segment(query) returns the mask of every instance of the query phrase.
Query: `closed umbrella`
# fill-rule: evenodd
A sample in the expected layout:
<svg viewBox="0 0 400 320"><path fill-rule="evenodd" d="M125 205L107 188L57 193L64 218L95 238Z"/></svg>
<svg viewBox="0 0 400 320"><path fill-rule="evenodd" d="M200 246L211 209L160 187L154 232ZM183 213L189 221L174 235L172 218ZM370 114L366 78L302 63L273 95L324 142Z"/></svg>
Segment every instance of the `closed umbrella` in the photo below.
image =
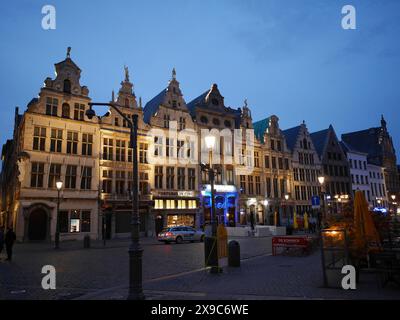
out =
<svg viewBox="0 0 400 320"><path fill-rule="evenodd" d="M274 225L277 226L277 213L275 210L274 215Z"/></svg>
<svg viewBox="0 0 400 320"><path fill-rule="evenodd" d="M355 243L356 249L367 253L373 248L380 248L380 242L379 235L376 229L373 221L372 214L368 208L368 204L364 196L364 193L360 191L356 191L355 195L354 206L354 223Z"/></svg>
<svg viewBox="0 0 400 320"><path fill-rule="evenodd" d="M296 212L294 212L293 217L293 227L294 229L298 229L298 225L297 220Z"/></svg>
<svg viewBox="0 0 400 320"><path fill-rule="evenodd" d="M303 218L304 220L304 229L307 230L309 229L308 216L308 215L309 214L305 213Z"/></svg>

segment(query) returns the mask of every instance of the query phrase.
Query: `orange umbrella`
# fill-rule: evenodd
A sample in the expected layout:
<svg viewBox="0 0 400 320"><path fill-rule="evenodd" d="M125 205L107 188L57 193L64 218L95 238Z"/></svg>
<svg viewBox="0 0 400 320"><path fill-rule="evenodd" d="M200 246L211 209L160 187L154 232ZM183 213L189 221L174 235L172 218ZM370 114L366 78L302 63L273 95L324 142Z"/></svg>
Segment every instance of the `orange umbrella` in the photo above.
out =
<svg viewBox="0 0 400 320"><path fill-rule="evenodd" d="M380 247L380 242L379 235L375 227L371 213L368 208L368 204L364 196L364 193L360 191L356 191L355 195L354 206L354 221L355 243L357 249L369 251L369 249Z"/></svg>

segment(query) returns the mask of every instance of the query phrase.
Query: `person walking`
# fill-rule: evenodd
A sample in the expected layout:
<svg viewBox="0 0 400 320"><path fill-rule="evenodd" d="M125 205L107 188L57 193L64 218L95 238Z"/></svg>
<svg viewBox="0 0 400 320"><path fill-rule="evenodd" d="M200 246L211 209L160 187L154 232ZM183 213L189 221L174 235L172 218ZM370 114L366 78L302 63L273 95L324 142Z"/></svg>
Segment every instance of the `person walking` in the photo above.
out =
<svg viewBox="0 0 400 320"><path fill-rule="evenodd" d="M12 259L12 251L14 243L16 240L16 235L13 231L12 228L9 228L6 234L5 238L5 242L7 254L7 259L5 260L11 261Z"/></svg>

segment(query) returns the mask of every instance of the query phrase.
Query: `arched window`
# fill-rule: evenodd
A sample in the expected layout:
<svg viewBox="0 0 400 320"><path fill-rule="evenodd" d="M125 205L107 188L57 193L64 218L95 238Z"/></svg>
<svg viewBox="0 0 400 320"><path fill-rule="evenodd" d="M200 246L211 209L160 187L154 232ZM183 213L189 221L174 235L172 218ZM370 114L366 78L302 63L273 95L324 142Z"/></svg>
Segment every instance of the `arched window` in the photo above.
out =
<svg viewBox="0 0 400 320"><path fill-rule="evenodd" d="M69 79L65 79L64 81L64 85L63 90L65 93L71 93L71 83Z"/></svg>
<svg viewBox="0 0 400 320"><path fill-rule="evenodd" d="M62 117L65 118L70 118L70 107L68 103L64 103L62 106Z"/></svg>
<svg viewBox="0 0 400 320"><path fill-rule="evenodd" d="M125 107L129 107L129 100L127 97L125 100Z"/></svg>

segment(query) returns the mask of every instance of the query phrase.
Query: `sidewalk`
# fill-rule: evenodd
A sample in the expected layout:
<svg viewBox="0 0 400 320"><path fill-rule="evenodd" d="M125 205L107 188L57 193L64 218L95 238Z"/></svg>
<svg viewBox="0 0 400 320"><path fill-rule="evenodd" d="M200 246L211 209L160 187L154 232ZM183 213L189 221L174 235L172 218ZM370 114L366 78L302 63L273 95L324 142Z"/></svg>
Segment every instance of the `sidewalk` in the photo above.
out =
<svg viewBox="0 0 400 320"><path fill-rule="evenodd" d="M373 275L362 275L356 290L347 290L322 287L322 275L319 251L307 257L272 256L266 255L242 260L240 268L225 267L223 273L218 275L211 274L205 269L189 272L179 275L144 281L144 292L148 300L190 300L195 299L218 300L230 300L307 299L400 299L400 288L391 285L384 288L379 288L376 279ZM80 296L79 300L92 300L127 299L127 287L116 287Z"/></svg>

